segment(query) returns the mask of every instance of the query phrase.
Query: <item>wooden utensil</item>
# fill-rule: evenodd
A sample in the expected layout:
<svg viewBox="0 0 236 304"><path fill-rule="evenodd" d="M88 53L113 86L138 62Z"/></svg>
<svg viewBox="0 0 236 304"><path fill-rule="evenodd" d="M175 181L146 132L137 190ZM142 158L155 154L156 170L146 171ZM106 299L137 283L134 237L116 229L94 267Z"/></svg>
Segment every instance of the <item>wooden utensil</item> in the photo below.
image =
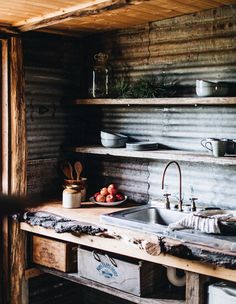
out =
<svg viewBox="0 0 236 304"><path fill-rule="evenodd" d="M67 179L71 180L75 179L73 177L73 169L70 163L71 162L69 162L65 160L62 164L61 162L61 168L64 174L67 178Z"/></svg>
<svg viewBox="0 0 236 304"><path fill-rule="evenodd" d="M75 169L77 176L77 180L80 180L80 175L83 169L81 162L77 161L76 163L75 161L74 168Z"/></svg>

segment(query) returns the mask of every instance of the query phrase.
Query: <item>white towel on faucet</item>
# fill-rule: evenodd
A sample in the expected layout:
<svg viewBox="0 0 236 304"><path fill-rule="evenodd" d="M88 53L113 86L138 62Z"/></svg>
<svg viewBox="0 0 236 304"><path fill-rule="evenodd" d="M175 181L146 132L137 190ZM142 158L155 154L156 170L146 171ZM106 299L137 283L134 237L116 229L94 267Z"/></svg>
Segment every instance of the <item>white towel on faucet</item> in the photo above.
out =
<svg viewBox="0 0 236 304"><path fill-rule="evenodd" d="M177 222L169 224L168 229L173 231L174 230L179 230L188 228L189 229L200 230L201 232L208 233L220 234L221 232L219 226L219 221L227 220L234 216L231 214L218 214L210 216L202 215L200 210L199 212L190 213L185 217Z"/></svg>

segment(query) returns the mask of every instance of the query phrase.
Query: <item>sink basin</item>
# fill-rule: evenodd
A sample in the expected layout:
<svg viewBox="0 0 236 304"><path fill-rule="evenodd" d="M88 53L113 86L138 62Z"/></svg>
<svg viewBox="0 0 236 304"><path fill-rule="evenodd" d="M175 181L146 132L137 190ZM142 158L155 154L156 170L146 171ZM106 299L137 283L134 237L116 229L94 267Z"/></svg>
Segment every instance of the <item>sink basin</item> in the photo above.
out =
<svg viewBox="0 0 236 304"><path fill-rule="evenodd" d="M187 215L182 212L172 210L168 210L154 207L147 205L143 206L137 207L121 211L105 214L101 216L101 221L113 225L124 227L124 226L133 228L155 232L161 232L166 229L169 224L177 221L181 219Z"/></svg>
<svg viewBox="0 0 236 304"><path fill-rule="evenodd" d="M236 222L229 223L223 222L221 223L222 234L220 235L202 233L202 232L189 229L170 231L167 228L169 224L180 220L187 215L186 213L173 210L162 209L148 205L137 207L111 213L101 215L100 219L103 223L124 228L129 228L140 231L153 233L154 234L168 236L172 237L176 239L208 245L218 248L223 248L236 253ZM223 213L232 213L236 215L232 210L224 210ZM211 211L211 215L219 213L219 211Z"/></svg>
<svg viewBox="0 0 236 304"><path fill-rule="evenodd" d="M122 216L126 219L140 222L150 224L168 225L179 220L185 216L185 214L175 211L163 209L159 209L154 207L146 207L148 208L144 208L140 209L128 211L123 211L121 215Z"/></svg>

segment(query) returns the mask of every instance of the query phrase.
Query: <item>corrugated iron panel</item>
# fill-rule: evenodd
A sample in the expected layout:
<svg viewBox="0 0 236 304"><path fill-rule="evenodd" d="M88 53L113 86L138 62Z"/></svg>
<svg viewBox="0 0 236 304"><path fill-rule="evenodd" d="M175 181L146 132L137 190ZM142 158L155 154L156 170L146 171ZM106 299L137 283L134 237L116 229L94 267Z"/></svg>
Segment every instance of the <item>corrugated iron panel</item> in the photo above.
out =
<svg viewBox="0 0 236 304"><path fill-rule="evenodd" d="M63 190L62 185L63 181L62 180L62 175L59 169L59 162L57 158L55 159L46 159L34 160L28 161L27 166L27 192L32 198L40 196L41 199L57 198L61 198L62 190Z"/></svg>
<svg viewBox="0 0 236 304"><path fill-rule="evenodd" d="M236 82L235 78L236 68L236 22L235 18L236 10L236 5L228 7L221 7L215 10L210 10L191 15L178 17L166 20L151 23L145 26L96 36L97 39L89 40L92 47L96 40L96 47L90 49L89 57L99 50L110 54L110 63L114 77L128 76L132 82L140 77L154 74L158 75L164 72L168 75L170 80L174 80L178 82L180 89L179 95L187 95L195 93L195 79L223 80L230 82ZM235 93L235 89L232 88L233 92Z"/></svg>
<svg viewBox="0 0 236 304"><path fill-rule="evenodd" d="M128 107L118 106L114 107L104 106L99 112L91 108L84 109L85 113L84 118L90 126L86 131L87 144L98 143L100 138L99 131L103 129L125 134L136 140L143 140L156 141L173 149L178 149L200 151L204 150L200 143L203 138L209 137L232 138L236 138L236 107L216 107L212 106L196 107L162 107L132 106ZM235 182L235 166L217 166L186 163L182 163L184 179L184 192L185 202L188 202L191 193L199 198L199 204L204 205L217 206L235 208L235 203L236 191L234 186ZM98 167L102 174L102 178L107 177L107 182L112 181L116 182L121 185L125 184L124 193L137 191L137 194L129 193L132 198L139 202L147 202L150 197L162 197L162 193L160 189L161 177L162 172L167 162L162 161L151 162L149 167L149 162L147 161L145 167L145 175L139 167L136 172L125 169L120 165L115 165L118 160L114 159L104 161L95 166L92 165L91 170ZM170 168L167 179L171 193L176 193L177 172ZM134 160L121 158L125 168L129 168L129 163ZM91 178L95 184L100 185L102 181L92 175ZM137 163L143 164L141 160L137 160ZM96 121L100 121L99 125Z"/></svg>
<svg viewBox="0 0 236 304"><path fill-rule="evenodd" d="M62 183L58 164L62 153L61 148L62 144L79 142L83 132L79 132L82 128L79 118L79 109L73 109L64 104L65 100L72 98L77 95L78 90L82 92L83 74L83 54L78 40L36 33L24 35L24 51L26 92L27 116L27 133L28 155L27 177L28 181L28 194L32 196L38 196L44 199L59 197L62 191Z"/></svg>
<svg viewBox="0 0 236 304"><path fill-rule="evenodd" d="M181 107L170 107L136 106L124 107L120 106L112 107L107 106L100 109L100 113L91 108L87 109L84 115L84 123L88 123L89 127L86 131L88 135L86 137L89 144L99 142L99 131L103 129L125 134L136 140L142 140L155 141L170 148L176 149L202 151L204 150L200 143L202 139L207 137L230 138L236 138L236 107L217 107L213 106Z"/></svg>
<svg viewBox="0 0 236 304"><path fill-rule="evenodd" d="M34 68L26 68L26 91L27 113L27 134L29 159L33 159L57 157L61 154L61 145L67 142L74 142L75 133L77 138L80 134L76 131L81 129L78 111L79 113L79 109L72 109L63 105L63 99L69 86L69 82L61 70L38 68Z"/></svg>
<svg viewBox="0 0 236 304"><path fill-rule="evenodd" d="M235 196L236 198L236 189L234 186L236 182L235 166L220 166L200 164L196 164L180 162L183 179L183 198L185 204L190 204L189 197L198 197L197 205L201 206L210 207L216 206L217 207L235 209L236 205ZM149 165L149 192L150 198L156 198L163 199L163 194L167 192L171 194L170 201L177 203L179 196L179 177L177 169L174 164L169 167L165 178L165 188L163 193L161 187L161 183L163 171L167 163L163 161L152 161Z"/></svg>
<svg viewBox="0 0 236 304"><path fill-rule="evenodd" d="M149 175L148 168L148 160L140 160L123 158L119 158L104 156L98 156L94 157L90 155L85 156L81 156L81 158L76 157L82 162L84 169L82 175L88 177L88 196L92 195L103 187L108 185L112 183L115 183L121 192L125 193L130 199L135 201L139 203L148 203L148 187L149 189L148 180Z"/></svg>

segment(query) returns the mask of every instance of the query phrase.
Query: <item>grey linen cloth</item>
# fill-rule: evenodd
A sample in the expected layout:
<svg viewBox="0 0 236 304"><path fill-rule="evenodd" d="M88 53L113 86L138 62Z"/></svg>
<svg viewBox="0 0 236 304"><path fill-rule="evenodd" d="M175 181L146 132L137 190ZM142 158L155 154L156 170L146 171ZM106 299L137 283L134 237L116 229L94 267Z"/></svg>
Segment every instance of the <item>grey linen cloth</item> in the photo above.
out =
<svg viewBox="0 0 236 304"><path fill-rule="evenodd" d="M173 231L174 230L191 229L198 230L205 233L209 233L220 234L221 232L219 226L219 221L224 221L229 219L234 216L231 214L219 214L208 216L201 214L201 211L200 211L188 214L182 219L177 222L169 224L168 229Z"/></svg>
<svg viewBox="0 0 236 304"><path fill-rule="evenodd" d="M54 229L57 233L72 232L79 232L88 234L93 235L106 231L106 229L101 228L97 226L65 218L62 217L48 212L26 212L23 216L23 220L29 224L33 226L41 226L45 228L49 228Z"/></svg>

